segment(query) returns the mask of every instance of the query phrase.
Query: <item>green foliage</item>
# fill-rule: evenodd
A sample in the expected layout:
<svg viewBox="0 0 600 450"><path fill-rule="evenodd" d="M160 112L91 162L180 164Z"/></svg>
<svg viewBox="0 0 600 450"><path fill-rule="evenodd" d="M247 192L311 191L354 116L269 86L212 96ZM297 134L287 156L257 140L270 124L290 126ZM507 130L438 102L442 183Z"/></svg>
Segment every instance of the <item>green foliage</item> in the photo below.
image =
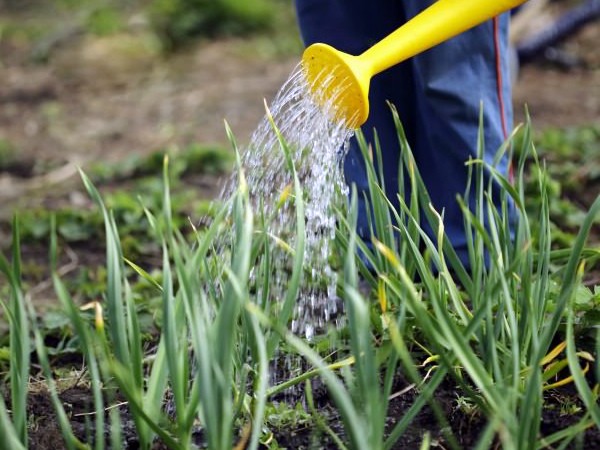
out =
<svg viewBox="0 0 600 450"><path fill-rule="evenodd" d="M87 171L91 179L96 183L125 180L147 176L156 179L156 173L160 172L165 154L169 154L171 161L170 175L174 180L187 175L214 174L218 175L230 172L233 166L235 156L231 150L215 145L192 143L182 149L175 148L153 152L147 155L134 154L127 157L115 164L108 164L104 162L99 162L91 166Z"/></svg>
<svg viewBox="0 0 600 450"><path fill-rule="evenodd" d="M162 36L169 49L180 47L192 38L200 36L213 37L220 35L243 35L254 32L267 29L272 26L274 18L274 8L276 4L271 0L153 0L150 9L151 19L158 34Z"/></svg>
<svg viewBox="0 0 600 450"><path fill-rule="evenodd" d="M282 435L287 436L291 430L297 430L306 429L315 430L317 420L316 415L309 411L299 402L294 405L284 402L267 403L265 414L265 420L263 436L260 442L265 446L271 450L283 450L287 447L281 447L277 441L276 435Z"/></svg>
<svg viewBox="0 0 600 450"><path fill-rule="evenodd" d="M583 222L587 210L600 192L600 125L585 125L566 129L552 128L544 130L533 138L541 165L531 164L525 187L527 209L533 215L539 214L541 205L539 196L536 191L536 186L543 182L547 187L552 235L555 245L568 246L573 243L576 232ZM600 226L596 225L592 231L592 241L600 242ZM531 225L535 236L537 232L535 223ZM517 143L523 137L518 134ZM515 147L518 153L519 145Z"/></svg>
<svg viewBox="0 0 600 450"><path fill-rule="evenodd" d="M594 180L600 177L600 129L600 125L584 125L576 127L570 127L565 129L557 128L547 128L535 138L540 155L546 155L555 167L550 171L557 173L568 173L571 177L577 174L582 175L587 179Z"/></svg>
<svg viewBox="0 0 600 450"><path fill-rule="evenodd" d="M15 157L15 150L12 144L7 140L3 138L0 138L0 169L4 168L7 164L13 161Z"/></svg>
<svg viewBox="0 0 600 450"><path fill-rule="evenodd" d="M190 145L183 150L175 162L177 164L179 161L181 168L175 167L173 169L175 176L203 173L214 174L219 174L228 172L233 168L234 158L234 154L229 150L218 147L214 147L197 144Z"/></svg>
<svg viewBox="0 0 600 450"><path fill-rule="evenodd" d="M90 13L86 19L86 29L93 34L102 36L103 35L109 35L118 32L124 28L123 18L119 11L114 8L108 6L100 7L96 9L91 13Z"/></svg>
<svg viewBox="0 0 600 450"><path fill-rule="evenodd" d="M599 333L583 344L580 336L598 323L585 317L598 309L600 290L582 285L586 265L598 257L599 250L585 245L600 208L600 196L592 202L570 247L554 250L549 214L552 189L545 174L535 178L540 207L534 216L525 209L525 165L539 166L528 125L524 128L514 184L490 167L492 177L505 188L498 205L491 205L490 185L483 182L483 161L470 162L473 190L461 197L469 246L469 268L464 266L447 238L440 214L430 208L428 195L398 121L399 141L404 154L399 186L410 185L413 193L396 211L376 184L378 175L364 144L372 207L373 248L356 236L356 194L348 207L337 211L336 251L343 264L339 277L348 323L339 340L323 338L310 342L291 333L288 326L304 275L304 215L302 189L285 142L278 136L292 175L296 225L289 281L277 304L261 298L273 281L266 219L254 214L243 173L239 171L239 188L217 212L208 228L185 235L177 224L171 185L175 180L164 157L162 181L149 184L151 205L129 216L117 209L132 200L130 195L101 194L90 178L82 174L84 185L99 211L106 254L105 268L83 274L78 282L91 292L102 289L90 311L82 311L58 272L57 220L49 225L52 281L63 311L38 322L21 280L18 221L14 221L12 261L0 256L0 269L10 289L1 291L10 326L9 346L0 348L0 359L9 364L12 415L0 397L0 431L13 448L24 448L27 434L25 402L31 350L42 368L67 448L105 448L105 420L110 420L111 447L120 449L122 430L120 413L103 414L116 403L115 388L126 400L142 450L148 450L160 442L172 449L194 448L192 436L200 423L204 441L210 449L257 448L262 444L280 448L270 434L282 428L310 426L329 436L340 449L393 449L427 405L442 429L438 438L447 448L460 449L459 440L435 394L443 382L451 380L457 388L460 409L484 421L476 448L535 449L549 445L567 446L587 428L600 425L597 390L586 373L600 344ZM48 355L72 350L75 346L84 359L93 403L94 438L88 445L76 438L59 395ZM568 382L566 370L581 400L564 408L577 414L575 424L542 437L543 392L554 382ZM124 246L135 222L151 238L162 256L152 269L127 257ZM270 361L278 356L302 355L310 368L270 388ZM344 430L329 426L327 417L316 410L309 381L317 376L326 384ZM411 403L386 427L394 383L399 370L414 387ZM304 381L308 408L270 403L273 396ZM44 330L57 330L63 339L51 350L44 340ZM507 203L510 198L517 205L518 219L513 233L509 225ZM359 273L372 285L372 303L359 291ZM149 321L158 324L152 347L146 349ZM434 240L423 233L423 220L438 232ZM466 209L470 195L477 199L475 210ZM432 438L425 432L421 448L428 448ZM235 448L235 436L241 428L243 437ZM356 249L371 263L369 271ZM379 147L374 147L375 158L381 158ZM508 151L509 142L499 152Z"/></svg>
<svg viewBox="0 0 600 450"><path fill-rule="evenodd" d="M156 244L152 242L154 236L146 221L145 208L152 210L159 208L162 202L163 185L161 180L154 175L161 169L164 153L156 152L146 156L135 155L117 164L98 163L90 168L90 177L99 183L117 184L121 182L127 183L125 187L115 189L105 195L105 202L112 211L122 230L124 251L131 259L141 254L156 254L158 250ZM186 178L220 175L229 171L232 165L233 153L220 147L192 144L182 150L173 152L171 175L173 180L171 200L174 214L172 219L174 226L188 234L192 232L188 218L208 217L214 213L214 204L211 200L199 198L197 189L193 183L186 183ZM102 219L98 212L87 208L65 206L58 209L32 208L21 213L22 233L23 238L29 241L47 241L50 235L52 219L56 221L58 235L66 242L81 243L96 239L103 240Z"/></svg>
<svg viewBox="0 0 600 450"><path fill-rule="evenodd" d="M484 185L481 160L472 162L472 190L462 200L469 250L468 268L459 260L446 235L441 215L432 209L426 188L418 172L402 130L397 121L404 162L399 182L401 210L394 210L377 184L378 175L369 157L367 145L362 141L370 186L369 202L374 211L371 224L375 236L373 249L356 242L372 269L362 271L377 293L385 327L396 352L391 354L382 367L397 363L398 357L413 384L425 386L423 392L434 391L445 374L452 376L462 392L489 419L479 441L478 448L489 448L494 436L507 448L537 448L539 420L543 407L543 392L550 376L542 367L558 357L550 351L552 342L563 338L566 324L568 358L560 361L561 367L569 366L594 421L598 426L598 409L593 405L597 396L585 382L575 348L582 343L574 341L573 324L578 300L593 308L593 296L581 283L582 262L598 258L598 251L583 248L600 209L600 197L596 198L585 218L568 254L551 253L552 237L550 232L548 186L543 177L538 180L536 196L541 200L538 215L530 216L524 212L524 164L529 155L537 165L529 127L525 127L514 185L491 168L495 181L505 187L503 196L497 205L490 205L491 185ZM435 359L438 367L430 381L425 382L417 372L405 330L418 329L417 339ZM406 429L413 417L409 410L393 429L385 444L388 449ZM341 245L352 253L354 222L348 219L338 236ZM509 196L515 202L519 215L514 233L510 231L507 204ZM421 229L422 220L426 220L438 236L431 240ZM578 431L573 427L551 438L571 440ZM404 203L403 187L407 176L413 196ZM470 196L475 196L477 206L472 212L465 207ZM350 327L360 329L359 323L352 323L352 305L348 303ZM457 446L451 431L446 437L453 448ZM536 223L537 235L533 241L530 223ZM363 422L366 436L372 437L374 433L367 433L369 416ZM370 442L369 448L381 448L376 439ZM345 277L345 284L354 284L351 274ZM360 411L369 406L367 401L362 401ZM375 155L380 160L380 150L376 144ZM559 282L558 291L553 290L553 281ZM444 416L436 415L444 428ZM356 375L359 383L361 370L357 366ZM330 380L330 389L340 389ZM348 419L346 428L355 429ZM481 256L489 254L489 262ZM418 408L418 400L411 409ZM507 151L507 145L498 151Z"/></svg>
<svg viewBox="0 0 600 450"><path fill-rule="evenodd" d="M10 353L9 388L11 399L11 408L12 412L11 425L7 424L3 399L0 403L0 428L13 444L19 447L27 445L27 415L26 402L31 359L30 354L32 344L29 337L30 327L22 285L21 258L20 244L21 240L17 217L13 221L12 245L13 249L11 263L0 252L0 272L8 279L11 290L9 300L0 299L0 305L8 317L9 325L9 349Z"/></svg>

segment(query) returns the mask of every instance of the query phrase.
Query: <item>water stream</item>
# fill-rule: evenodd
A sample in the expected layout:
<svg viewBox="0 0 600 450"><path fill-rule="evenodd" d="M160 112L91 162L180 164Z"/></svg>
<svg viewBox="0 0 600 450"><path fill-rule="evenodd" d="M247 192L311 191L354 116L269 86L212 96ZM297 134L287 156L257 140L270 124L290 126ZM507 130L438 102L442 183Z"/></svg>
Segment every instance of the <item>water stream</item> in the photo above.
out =
<svg viewBox="0 0 600 450"><path fill-rule="evenodd" d="M338 317L340 305L336 298L336 274L330 266L329 259L336 225L332 207L347 191L342 172L342 159L352 132L341 123L330 119L333 105L325 103L319 106L315 103L302 69L299 65L284 84L268 108L274 123L291 149L291 156L304 191L306 234L304 262L305 274L300 295L296 303L292 324L292 331L309 339L313 338L316 332ZM250 197L257 211L260 205L266 217L274 217L267 232L295 248L296 213L293 201L288 201L276 208L284 192L293 192L293 175L288 168L275 131L266 114L254 132L247 147L241 151L242 165L249 190ZM273 245L273 268L270 289L271 298L283 298L290 276L290 256L279 246ZM226 189L225 195L231 194L236 185L234 180Z"/></svg>

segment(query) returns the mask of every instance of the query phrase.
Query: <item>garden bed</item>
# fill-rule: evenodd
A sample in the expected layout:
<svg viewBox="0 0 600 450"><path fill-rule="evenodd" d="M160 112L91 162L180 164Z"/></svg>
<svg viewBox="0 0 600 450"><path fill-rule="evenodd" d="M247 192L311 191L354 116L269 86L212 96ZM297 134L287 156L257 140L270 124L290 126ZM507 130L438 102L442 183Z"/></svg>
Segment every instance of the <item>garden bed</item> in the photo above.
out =
<svg viewBox="0 0 600 450"><path fill-rule="evenodd" d="M222 118L226 116L236 134L246 139L263 113L262 97L271 98L297 62L297 55L247 57L248 43L230 39L203 42L163 60L151 51L140 55L139 65L127 66L113 78L92 76L77 60L73 55L103 55L123 48L113 39L77 40L61 49L44 65L33 64L24 54L32 50L20 40L0 40L3 63L0 72L8 82L0 87L0 197L0 249L8 256L11 251L12 215L17 210L21 218L21 247L23 287L36 307L39 330L47 348L58 396L77 439L93 444L97 414L88 358L84 359L72 319L60 307L50 269L51 222L56 219L59 250L55 268L78 307L106 299L108 277L105 227L96 201L88 195L76 170L79 164L93 180L116 218L123 252L128 259L143 266L144 276L128 267L133 302L143 337L145 357L151 358L165 318L160 294L150 280L163 282L162 245L149 225L143 206L159 212L165 199L160 174L164 153L170 153L172 222L189 240L195 237L187 217L197 226L202 215L212 220L210 204L232 167L232 151L227 144L204 144L224 141ZM569 43L586 64L566 70L540 61L523 68L516 82L514 103L517 120L522 121L525 102L530 108L538 153L548 166L540 176L531 157L527 163L526 189L533 190L526 203L532 217L539 218L538 179L546 178L551 236L556 249L572 249L587 212L600 193L600 136L598 99L590 94L600 86L600 71L595 60L600 26L585 29ZM328 429L345 441L350 437L337 403L322 378L312 378L314 411L305 397L296 393L268 398L260 448L340 448ZM436 387L434 398L439 410L424 405L390 449L418 448L429 435L431 448L451 448L438 415L444 416L460 449L476 446L490 419L482 413L489 399L477 405L477 388L467 382L469 391L449 375ZM566 448L600 449L600 428L589 419L586 405L573 381L543 392L539 431L543 437L588 421L589 425ZM35 356L27 389L26 425L31 449L55 449L64 438L40 360ZM577 281L574 349L598 357L597 327L600 322L600 265L597 257L588 256L582 280ZM393 373L384 431L389 434L424 392L400 368ZM109 449L111 409L120 412L123 448L140 449L140 434L123 388L118 390L105 379L111 390L105 392L105 438ZM373 352L378 352L392 341L377 312L379 293L371 293ZM236 418L232 432L236 450L243 448L245 426L251 418L252 402ZM6 312L0 314L0 366L4 371L9 365ZM415 346L422 336L410 336L414 367L430 356ZM600 223L591 224L587 247L597 251L600 241ZM598 372L593 363L583 379L591 388L598 385ZM191 440L201 447L208 442L203 428L195 426ZM560 275L554 274L549 292L553 303L560 295ZM567 339L567 322L562 319L552 346ZM0 279L0 299L10 298L10 283ZM82 313L93 334L93 313ZM498 432L489 448L502 448ZM419 368L417 376L429 380L427 368ZM12 402L3 379L4 398L8 406ZM159 438L151 448L168 448ZM273 331L268 324L260 323L265 335ZM349 353L346 334L340 346ZM552 379L564 380L568 368ZM457 372L470 373L457 362ZM557 360L566 361L565 349ZM305 361L305 373L313 366ZM254 385L247 390L252 398Z"/></svg>

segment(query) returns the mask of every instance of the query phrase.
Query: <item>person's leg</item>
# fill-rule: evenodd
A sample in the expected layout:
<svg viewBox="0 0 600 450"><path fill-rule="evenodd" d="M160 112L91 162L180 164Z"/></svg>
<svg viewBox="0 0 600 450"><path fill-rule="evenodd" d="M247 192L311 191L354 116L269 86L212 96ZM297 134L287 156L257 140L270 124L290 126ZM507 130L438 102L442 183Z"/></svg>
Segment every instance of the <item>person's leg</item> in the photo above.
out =
<svg viewBox="0 0 600 450"><path fill-rule="evenodd" d="M386 192L391 200L396 199L399 150L399 144L387 100L396 106L418 165L435 207L439 210L444 209L446 231L463 261L467 262L466 241L462 215L455 196L464 193L467 183L468 169L464 164L471 157L476 158L480 104L483 104L485 144L485 159L489 163L512 125L511 94L508 60L508 16L504 15L466 32L376 76L372 80L369 98L371 115L363 127L368 142L372 142L375 126L382 148ZM296 0L299 20L305 43L324 42L350 54L359 54L377 42L427 6L427 2L412 0L383 0L377 4L360 0ZM355 183L361 195L368 190L362 155L353 139L344 168L347 184ZM368 215L365 205L360 202L358 233L369 242ZM508 162L505 157L498 168L503 172L507 171ZM501 187L495 186L496 194Z"/></svg>
<svg viewBox="0 0 600 450"><path fill-rule="evenodd" d="M323 42L349 54L358 55L399 27L405 21L402 6L403 0L382 0L369 2L362 0L296 0L298 20L304 41L307 46L316 42ZM367 142L373 143L375 127L382 149L383 165L386 191L390 199L396 204L398 185L399 145L396 131L387 101L391 101L398 107L400 116L408 134L412 136L414 128L414 93L415 87L409 65L401 65L392 68L374 77L371 83L369 96L370 112L368 120L362 127ZM368 185L363 157L356 140L352 138L344 163L344 172L346 183L357 186L359 209L357 232L366 242L370 244L369 215L364 199L368 192Z"/></svg>
<svg viewBox="0 0 600 450"><path fill-rule="evenodd" d="M465 194L468 172L465 162L470 158L477 158L477 148L480 110L482 106L485 145L484 160L491 164L498 149L505 140L512 126L511 79L510 75L508 37L509 14L504 14L443 43L411 59L418 95L416 105L416 138L413 145L416 161L437 211L444 210L446 232L462 260L468 262L466 238L462 213L456 201L456 194ZM415 0L406 2L408 16L412 17L425 7L424 2ZM510 167L508 157L504 157L497 168L506 175ZM500 185L494 184L494 197L499 199ZM491 176L487 170L484 175L486 186Z"/></svg>

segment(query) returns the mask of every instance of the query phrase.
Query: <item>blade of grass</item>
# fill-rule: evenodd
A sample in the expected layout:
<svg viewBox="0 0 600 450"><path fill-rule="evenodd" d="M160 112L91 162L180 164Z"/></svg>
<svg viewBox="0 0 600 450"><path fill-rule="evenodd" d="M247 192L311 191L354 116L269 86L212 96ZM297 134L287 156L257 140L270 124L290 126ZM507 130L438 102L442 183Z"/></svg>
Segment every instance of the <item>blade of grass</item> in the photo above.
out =
<svg viewBox="0 0 600 450"><path fill-rule="evenodd" d="M586 407L588 412L598 428L600 429L600 408L598 404L598 394L594 394L586 381L584 373L580 366L580 361L577 354L574 332L574 314L572 306L567 313L567 322L566 337L567 345L566 352L570 370L574 383L577 388L580 397L583 401ZM578 278L581 279L584 265L581 264ZM600 201L597 202L600 206Z"/></svg>
<svg viewBox="0 0 600 450"><path fill-rule="evenodd" d="M3 437L4 442L3 443L7 449L22 450L26 450L26 448L19 438L18 434L10 417L7 411L6 405L2 396L0 394L0 433Z"/></svg>
<svg viewBox="0 0 600 450"><path fill-rule="evenodd" d="M311 384L309 380L306 380L305 385L306 400L308 405L309 410L316 423L317 427L318 427L331 437L337 447L341 450L348 450L341 439L327 424L320 413L316 410L314 403Z"/></svg>
<svg viewBox="0 0 600 450"><path fill-rule="evenodd" d="M142 396L138 388L132 383L131 378L128 376L130 372L128 367L115 360L110 363L110 369L113 375L115 381L119 387L122 394L127 398L129 407L133 417L136 422L136 429L138 426L137 422L146 424L170 449L177 450L182 450L184 449L172 435L166 430L162 424L152 419L148 414L144 408L144 404Z"/></svg>
<svg viewBox="0 0 600 450"><path fill-rule="evenodd" d="M557 312L564 312L577 285L577 267L587 239L593 224L597 216L600 212L600 196L598 196L591 206L584 220L572 247L572 253L567 263L563 277L563 283L556 302L555 308ZM554 314L545 329L541 340L542 344L540 348L539 361L547 353L551 344L552 338L556 332L561 318L559 314Z"/></svg>
<svg viewBox="0 0 600 450"><path fill-rule="evenodd" d="M277 127L269 110L265 105L267 113L267 117L276 136L281 150L282 151L288 165L288 170L292 173L295 199L296 227L295 234L296 239L295 246L295 251L292 268L292 272L278 316L280 323L287 325L288 322L292 315L294 306L297 299L303 274L304 267L305 247L306 232L305 227L305 214L303 198L303 193L293 161L291 157L290 149L283 136ZM278 344L280 337L276 332L269 339L267 345L268 356L272 356Z"/></svg>
<svg viewBox="0 0 600 450"><path fill-rule="evenodd" d="M95 417L95 448L99 450L104 449L104 401L102 393L103 382L96 354L95 345L87 327L82 318L79 311L57 273L53 272L52 277L56 294L64 310L67 314L78 338L80 349L85 357L90 375L90 381L94 403Z"/></svg>
<svg viewBox="0 0 600 450"><path fill-rule="evenodd" d="M248 319L251 325L252 335L256 350L255 357L258 364L258 373L254 388L254 403L252 432L248 446L248 450L254 450L258 449L265 416L267 393L269 382L269 362L267 353L266 340L258 322L255 317L248 314Z"/></svg>
<svg viewBox="0 0 600 450"><path fill-rule="evenodd" d="M0 271L3 272L8 281L10 289L10 298L8 307L3 304L9 320L9 333L10 365L9 370L12 417L13 426L21 443L27 445L27 397L30 362L31 343L30 338L30 329L21 282L20 232L18 219L15 214L12 223L12 265L5 259L4 255L0 254Z"/></svg>
<svg viewBox="0 0 600 450"><path fill-rule="evenodd" d="M106 208L100 194L85 173L80 170L80 175L86 189L101 211L104 219L106 239L107 281L106 301L108 317L110 324L108 331L111 337L117 359L124 364L129 362L130 358L129 350L127 341L126 322L126 311L123 303L122 282L122 264L123 259L118 238L118 234L112 216Z"/></svg>
<svg viewBox="0 0 600 450"><path fill-rule="evenodd" d="M162 290L163 294L162 298L163 318L163 334L168 351L166 355L166 360L168 368L170 382L174 400L178 430L185 434L178 436L184 440L181 443L185 448L188 444L188 439L192 436L187 436L182 428L183 424L182 421L185 417L185 393L188 380L188 375L183 366L182 361L182 344L180 336L182 329L178 327L175 306L175 297L173 291L173 283L168 251L167 244L163 241L163 264L162 269L163 279ZM170 222L167 218L166 223L167 229L171 228Z"/></svg>
<svg viewBox="0 0 600 450"><path fill-rule="evenodd" d="M340 379L330 370L327 369L327 365L317 353L302 339L296 336L278 323L272 320L253 303L249 303L246 307L264 326L271 327L274 331L282 336L288 344L305 357L316 368L321 370L322 376L338 408L351 444L351 448L358 449L364 449L369 448L366 435L363 433L364 425L358 412L353 405L351 396Z"/></svg>
<svg viewBox="0 0 600 450"><path fill-rule="evenodd" d="M91 448L75 437L68 417L58 393L57 387L54 379L42 333L35 322L35 312L30 301L26 300L26 304L29 316L32 321L32 328L34 339L34 343L38 360L45 378L50 397L64 441L65 447L69 450L88 450Z"/></svg>
<svg viewBox="0 0 600 450"><path fill-rule="evenodd" d="M587 430L595 426L595 422L589 418L589 414L586 414L582 419L575 424L569 427L553 433L550 435L542 437L536 444L535 448L541 450L541 449L556 448L555 444L561 442L568 445L571 442L573 438L583 433Z"/></svg>
<svg viewBox="0 0 600 450"><path fill-rule="evenodd" d="M102 344L102 363L107 373L117 376L122 373L119 369L120 365L126 365L129 369L127 373L127 394L130 401L143 401L145 406L135 405L137 409L144 411L144 415L132 414L137 429L142 449L148 449L152 443L164 393L166 374L161 366L165 353L160 351L160 345L154 364L154 369L151 374L148 389L149 396L145 396L146 381L143 374L143 362L142 341L136 309L124 271L124 264L118 231L113 215L106 208L100 194L85 173L79 171L87 191L102 212L105 225L107 282L106 295L106 307L108 314L110 343L105 340L103 333L97 335ZM132 386L136 386L137 394L133 395Z"/></svg>

